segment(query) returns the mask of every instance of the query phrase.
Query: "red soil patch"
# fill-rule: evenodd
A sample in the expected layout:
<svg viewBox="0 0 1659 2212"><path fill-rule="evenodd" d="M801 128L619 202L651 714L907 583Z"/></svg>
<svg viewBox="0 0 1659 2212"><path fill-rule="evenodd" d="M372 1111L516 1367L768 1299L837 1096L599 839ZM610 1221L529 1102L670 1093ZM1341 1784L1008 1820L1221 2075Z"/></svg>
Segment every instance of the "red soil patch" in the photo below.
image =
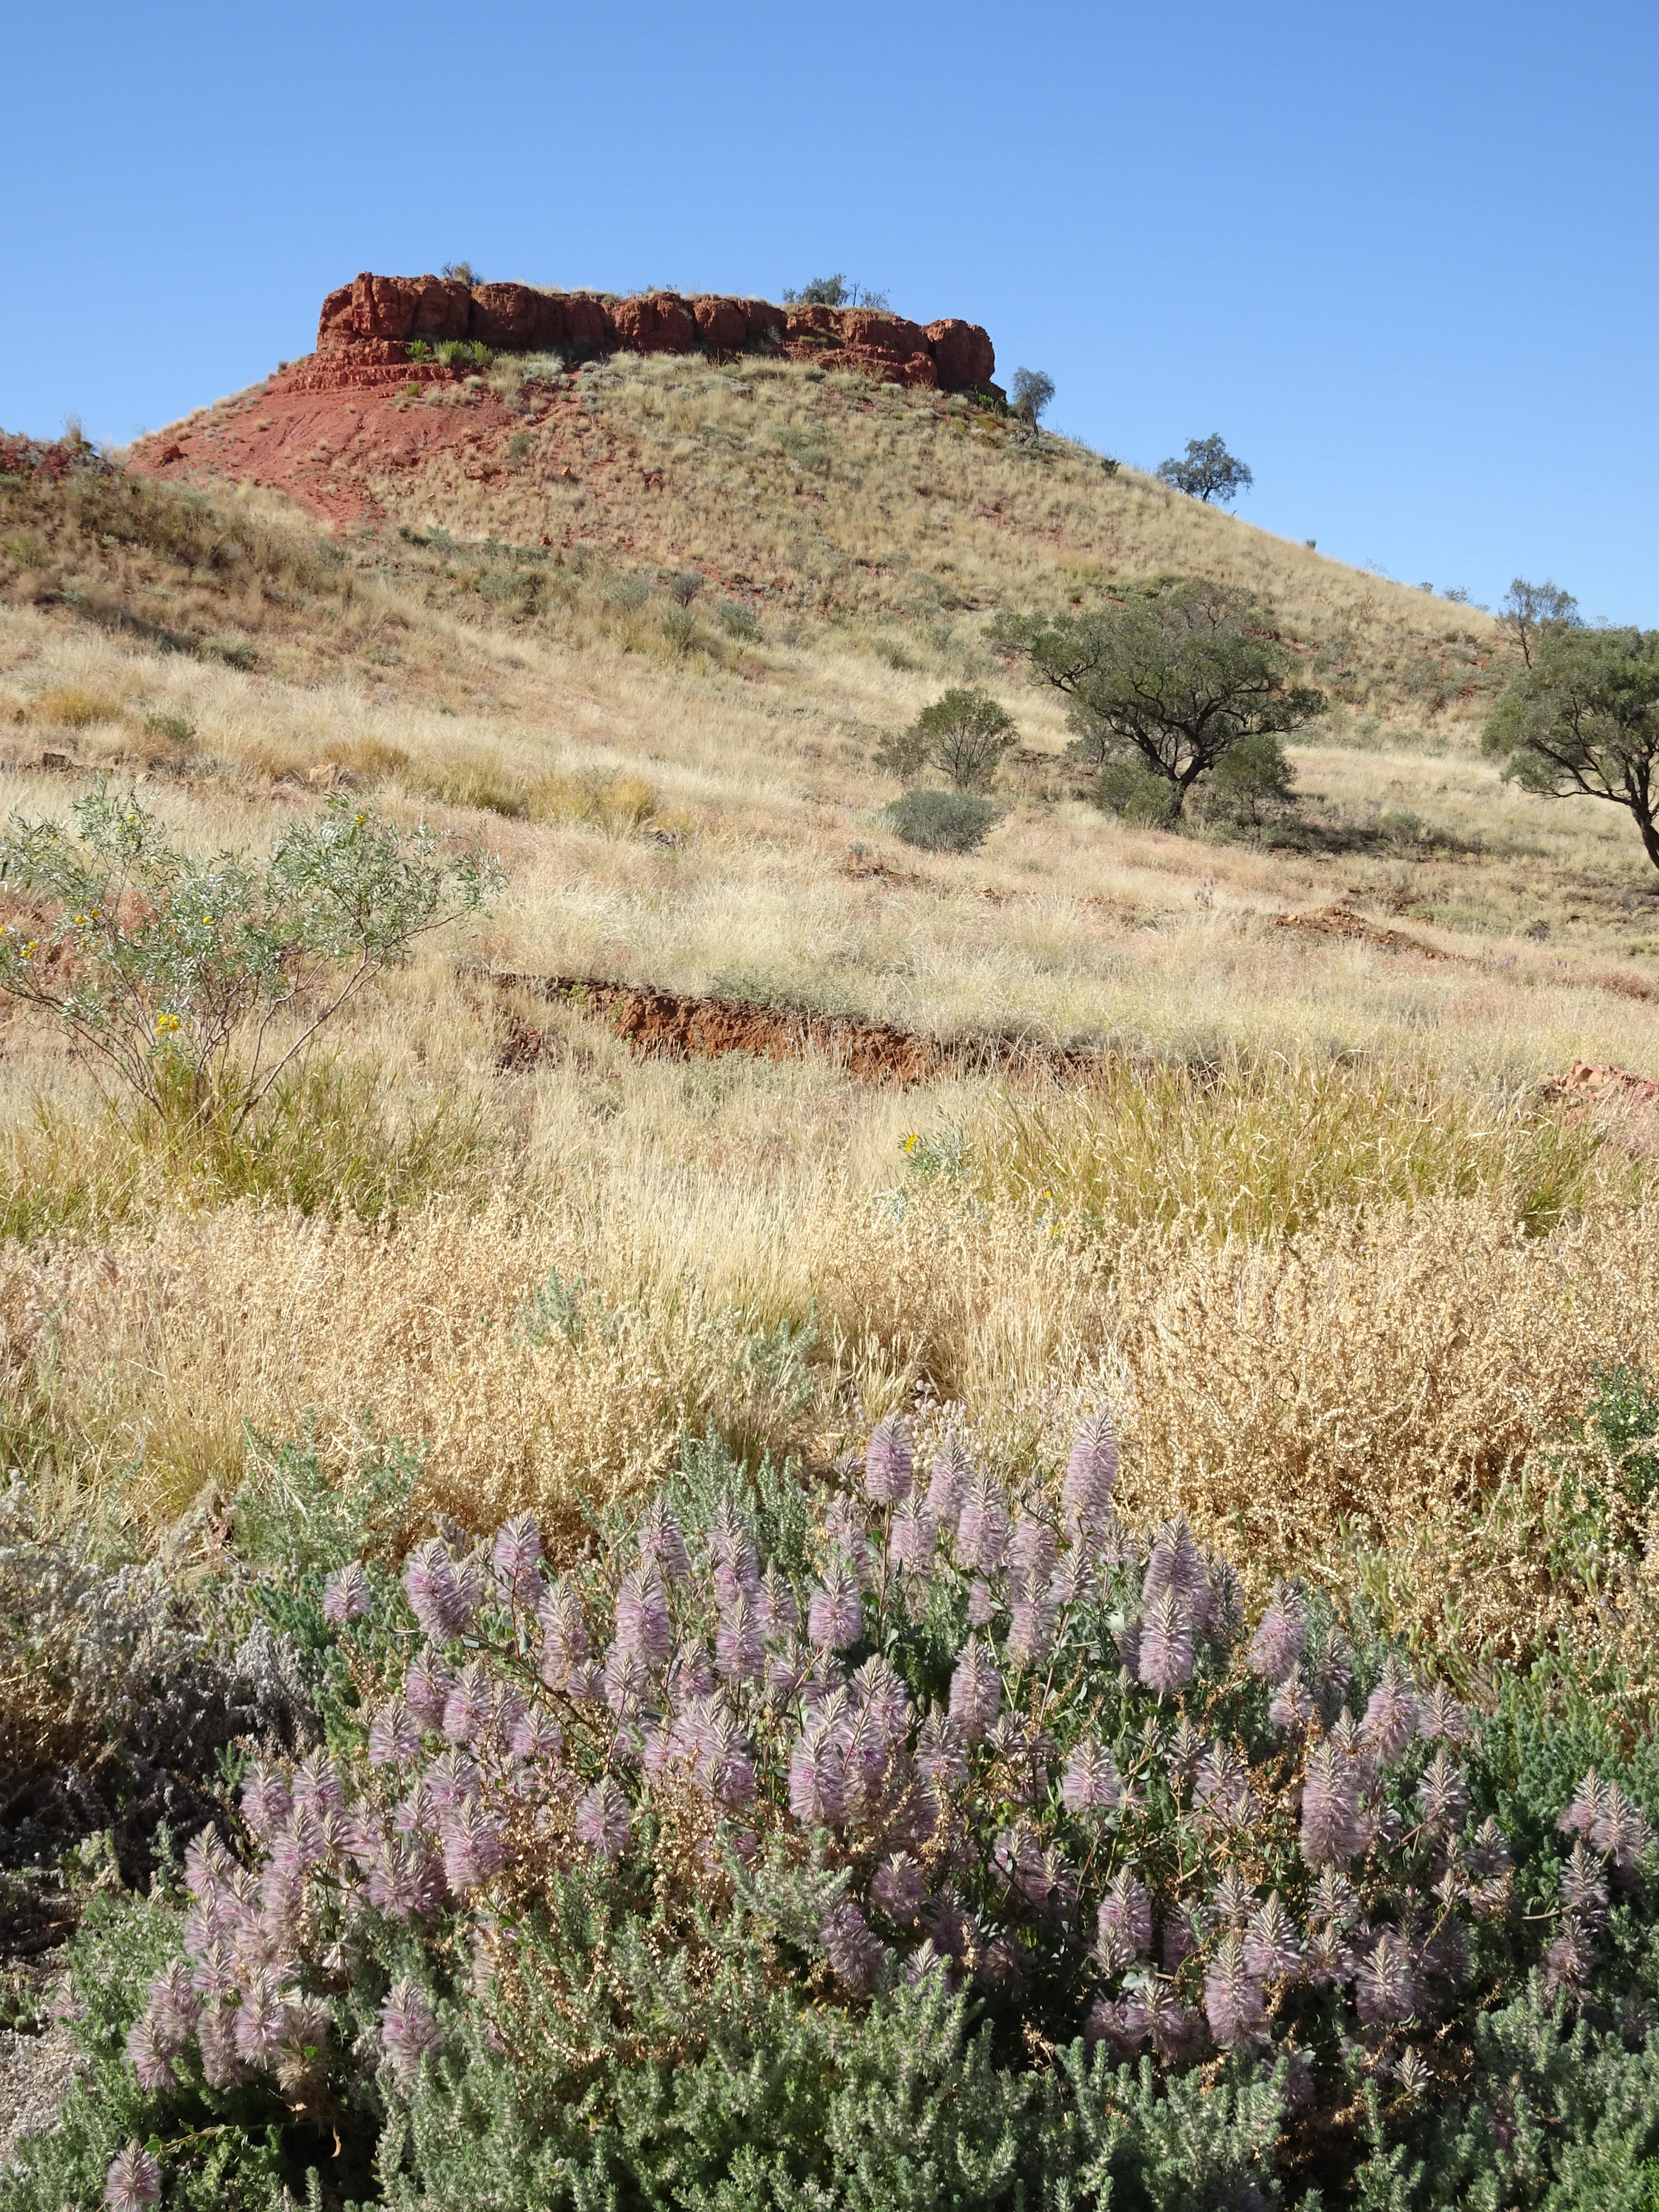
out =
<svg viewBox="0 0 1659 2212"><path fill-rule="evenodd" d="M1302 934L1360 942L1391 951L1414 953L1428 960L1467 963L1468 957L1448 952L1404 933L1370 923L1346 906L1334 905L1304 914L1274 916L1273 927Z"/></svg>
<svg viewBox="0 0 1659 2212"><path fill-rule="evenodd" d="M320 520L343 524L380 516L370 482L391 471L415 467L446 453L458 458L465 473L483 477L505 467L507 439L524 424L488 389L473 392L465 405L413 408L395 404L410 383L460 382L450 370L349 369L319 377L309 360L275 376L256 393L222 403L133 446L128 464L136 472L175 481L210 478L270 486L289 495Z"/></svg>
<svg viewBox="0 0 1659 2212"><path fill-rule="evenodd" d="M1613 1066L1575 1060L1569 1073L1547 1087L1553 1096L1567 1098L1586 1107L1605 1104L1640 1107L1659 1110L1659 1082Z"/></svg>
<svg viewBox="0 0 1659 2212"><path fill-rule="evenodd" d="M1080 1073L1100 1065L1100 1055L1091 1051L981 1035L946 1044L888 1024L822 1013L801 1006L769 1006L593 980L496 973L488 979L497 990L522 992L550 1002L566 1001L605 1023L644 1057L702 1057L735 1052L781 1062L822 1054L855 1081L906 1087L943 1076L1012 1069L1046 1073ZM523 1072L560 1048L560 1041L519 1017L508 1017L498 1058L504 1069Z"/></svg>

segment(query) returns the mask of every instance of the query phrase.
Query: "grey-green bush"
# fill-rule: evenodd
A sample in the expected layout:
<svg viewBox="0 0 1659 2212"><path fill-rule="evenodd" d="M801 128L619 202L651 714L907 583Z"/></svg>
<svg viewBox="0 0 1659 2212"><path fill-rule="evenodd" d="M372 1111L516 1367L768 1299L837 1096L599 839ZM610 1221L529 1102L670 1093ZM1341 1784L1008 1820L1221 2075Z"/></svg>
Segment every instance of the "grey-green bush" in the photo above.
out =
<svg viewBox="0 0 1659 2212"><path fill-rule="evenodd" d="M976 850L1001 816L992 801L975 793L919 787L907 791L883 810L882 818L904 842L923 850L965 854Z"/></svg>

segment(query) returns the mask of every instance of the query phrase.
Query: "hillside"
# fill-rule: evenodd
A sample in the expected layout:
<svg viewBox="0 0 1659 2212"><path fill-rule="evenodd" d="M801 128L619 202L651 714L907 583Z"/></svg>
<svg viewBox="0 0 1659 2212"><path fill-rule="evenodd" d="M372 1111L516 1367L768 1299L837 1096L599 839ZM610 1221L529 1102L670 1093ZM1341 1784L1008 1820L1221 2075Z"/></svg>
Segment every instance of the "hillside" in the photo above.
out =
<svg viewBox="0 0 1659 2212"><path fill-rule="evenodd" d="M1626 820L1504 785L1478 741L1516 649L1491 617L1329 562L1006 412L989 336L964 321L363 276L325 302L316 352L121 455L0 439L0 1952L26 1963L82 1925L63 2021L27 1963L11 1968L7 2064L52 2114L0 2212L97 2201L216 2203L386 2203L617 2202L659 2160L710 2202L769 2145L768 2201L933 2208L932 2172L989 2173L975 2203L1102 2203L1121 2170L1150 2203L1469 2203L1510 2142L1648 2204L1659 2144L1650 2063L1659 1266L1659 894ZM1250 628L1326 698L1291 743L1297 802L1253 822L1197 807L1180 834L1105 811L1054 693L992 648L996 615L1099 609L1188 579L1248 586ZM987 690L1017 726L977 850L923 849L898 836L883 748L948 686ZM93 2070L65 2106L69 2040Z"/></svg>

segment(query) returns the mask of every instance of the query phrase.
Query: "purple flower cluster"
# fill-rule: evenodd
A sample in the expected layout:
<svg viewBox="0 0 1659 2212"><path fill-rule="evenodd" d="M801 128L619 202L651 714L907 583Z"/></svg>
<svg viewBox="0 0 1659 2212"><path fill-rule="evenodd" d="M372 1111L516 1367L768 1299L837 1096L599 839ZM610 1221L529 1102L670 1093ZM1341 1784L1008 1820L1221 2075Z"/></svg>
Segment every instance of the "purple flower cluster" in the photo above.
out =
<svg viewBox="0 0 1659 2212"><path fill-rule="evenodd" d="M331 2029L319 1950L364 1915L400 1922L400 1947L507 1916L518 1887L562 1868L609 1895L662 1877L651 1861L667 1822L726 1899L769 1851L832 1876L791 1940L817 1940L821 1971L851 2002L900 1972L1018 1997L1038 1959L1071 1976L1078 2025L1115 2051L1176 2063L1218 2051L1294 2052L1283 2025L1290 1990L1339 1992L1363 2038L1381 2047L1449 1999L1467 1966L1468 1923L1509 1909L1510 1854L1491 1820L1474 1827L1460 1754L1477 1729L1468 1710L1389 1662L1361 1706L1346 1647L1282 1583L1249 1627L1237 1580L1177 1517L1138 1545L1113 1504L1118 1440L1103 1413L1079 1431L1051 1509L1041 1495L1013 1496L953 1433L938 1449L923 1492L904 1426L888 1419L870 1437L857 1493L827 1501L808 1572L760 1558L752 1529L730 1498L690 1537L665 1493L649 1501L631 1537L556 1575L527 1515L472 1553L436 1537L408 1560L405 1660L368 1718L364 1757L346 1773L325 1753L249 1773L241 1807L255 1855L240 1866L211 1833L191 1845L180 1957L158 1976L127 2047L140 2082L164 2090L193 2043L208 2080L223 2087L259 2069L301 2088L327 2065ZM1561 1821L1571 1838L1549 1973L1561 1990L1580 1989L1613 1886L1635 1881L1650 1839L1639 1811L1590 1774ZM380 2011L388 2081L407 2086L442 2046L431 1998L408 1976L394 1983ZM330 1620L348 1636L376 1593L361 1568L330 1577Z"/></svg>

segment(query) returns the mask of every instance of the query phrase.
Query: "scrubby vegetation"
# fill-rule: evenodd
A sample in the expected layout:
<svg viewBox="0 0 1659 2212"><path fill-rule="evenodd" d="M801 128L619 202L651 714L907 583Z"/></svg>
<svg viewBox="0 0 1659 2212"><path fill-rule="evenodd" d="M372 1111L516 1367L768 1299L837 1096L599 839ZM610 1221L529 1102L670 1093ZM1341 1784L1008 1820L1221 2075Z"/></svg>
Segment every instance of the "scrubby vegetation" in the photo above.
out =
<svg viewBox="0 0 1659 2212"><path fill-rule="evenodd" d="M380 520L325 533L258 491L146 484L78 447L0 478L0 775L11 816L0 1082L0 1762L6 2018L77 2039L83 2084L0 2187L0 2205L828 2206L1630 2205L1655 2201L1653 1764L1659 1136L1640 1084L1568 1080L1575 1060L1659 1075L1659 908L1626 811L1551 806L1505 765L1553 726L1595 643L1557 586L1521 586L1505 620L1337 568L997 409L766 360L489 362L447 398L479 450L386 471ZM96 1037L120 1032L137 1079L99 1096ZM267 1066L327 1020L261 1096L247 1079L267 1012ZM419 390L362 401L418 431Z"/></svg>

